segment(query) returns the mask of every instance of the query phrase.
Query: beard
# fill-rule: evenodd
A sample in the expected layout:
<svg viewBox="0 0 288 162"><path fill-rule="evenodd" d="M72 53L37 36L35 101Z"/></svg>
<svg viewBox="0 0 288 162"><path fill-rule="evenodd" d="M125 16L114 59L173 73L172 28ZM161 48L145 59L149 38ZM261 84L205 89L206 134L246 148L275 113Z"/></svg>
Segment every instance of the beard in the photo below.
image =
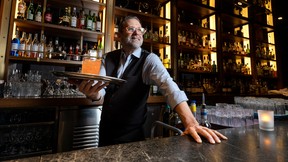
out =
<svg viewBox="0 0 288 162"><path fill-rule="evenodd" d="M141 37L137 36L133 36L129 37L124 37L120 38L123 40L121 41L123 46L131 49L136 49L142 46L143 42L143 37L139 36Z"/></svg>

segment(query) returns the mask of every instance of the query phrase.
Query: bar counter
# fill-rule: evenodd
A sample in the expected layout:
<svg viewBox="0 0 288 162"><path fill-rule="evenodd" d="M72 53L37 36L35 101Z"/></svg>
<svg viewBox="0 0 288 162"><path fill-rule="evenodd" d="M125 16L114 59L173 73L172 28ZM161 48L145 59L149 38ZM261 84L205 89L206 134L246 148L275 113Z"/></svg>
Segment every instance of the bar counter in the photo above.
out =
<svg viewBox="0 0 288 162"><path fill-rule="evenodd" d="M278 161L278 162L287 161L288 157L288 121L275 121L275 130L270 132L261 130L259 129L259 125L255 125L247 127L231 128L219 130L222 133L228 137L228 140L223 140L221 144L210 144L204 140L202 144L198 144L189 136L178 136L155 139L149 139L145 141L109 146L97 148L74 151L32 157L14 160L10 160L10 162L26 162L59 161L63 162L84 161L157 161L208 161L234 162L239 161L247 162L251 161L255 162Z"/></svg>
<svg viewBox="0 0 288 162"><path fill-rule="evenodd" d="M19 108L19 107L23 108L28 107L49 106L75 106L79 105L86 106L98 106L103 104L100 102L92 102L91 99L88 99L84 96L79 96L75 97L71 96L64 97L66 96L60 96L58 97L18 97L4 98L0 98L0 108ZM166 102L164 97L162 96L149 96L148 100L147 101L148 104L155 104L164 103Z"/></svg>

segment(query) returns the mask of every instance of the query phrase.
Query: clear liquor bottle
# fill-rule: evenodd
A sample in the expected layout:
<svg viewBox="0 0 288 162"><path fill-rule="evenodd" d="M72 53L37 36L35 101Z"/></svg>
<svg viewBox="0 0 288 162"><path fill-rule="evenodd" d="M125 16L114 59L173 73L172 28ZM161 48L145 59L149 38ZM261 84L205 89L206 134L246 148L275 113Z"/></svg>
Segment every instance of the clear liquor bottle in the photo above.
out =
<svg viewBox="0 0 288 162"><path fill-rule="evenodd" d="M29 33L27 40L26 38L25 52L25 57L30 57L31 51L32 37L32 33Z"/></svg>
<svg viewBox="0 0 288 162"><path fill-rule="evenodd" d="M30 57L33 58L37 58L38 54L38 45L39 47L38 33L35 33L34 36L34 38L31 45L31 52Z"/></svg>
<svg viewBox="0 0 288 162"><path fill-rule="evenodd" d="M211 128L211 125L209 121L208 120L208 115L206 106L205 101L205 96L203 92L202 94L202 98L201 113L201 120L200 125L204 127Z"/></svg>
<svg viewBox="0 0 288 162"><path fill-rule="evenodd" d="M49 43L47 46L47 51L46 58L52 59L52 55L54 50L52 38L51 40L50 38Z"/></svg>
<svg viewBox="0 0 288 162"><path fill-rule="evenodd" d="M38 46L38 58L44 58L44 53L46 45L46 38L44 34L41 34L40 42Z"/></svg>
<svg viewBox="0 0 288 162"><path fill-rule="evenodd" d="M73 10L71 16L71 22L70 23L71 27L72 27L76 28L77 26L77 18L76 7L73 7Z"/></svg>
<svg viewBox="0 0 288 162"><path fill-rule="evenodd" d="M56 37L54 41L54 48L52 58L55 59L60 59L60 54L62 57L62 54L59 50L59 37Z"/></svg>
<svg viewBox="0 0 288 162"><path fill-rule="evenodd" d="M26 32L22 32L22 37L21 35L20 42L18 50L19 48L18 53L18 55L21 57L23 57L25 52L25 47L26 43L25 42L27 38L26 36Z"/></svg>

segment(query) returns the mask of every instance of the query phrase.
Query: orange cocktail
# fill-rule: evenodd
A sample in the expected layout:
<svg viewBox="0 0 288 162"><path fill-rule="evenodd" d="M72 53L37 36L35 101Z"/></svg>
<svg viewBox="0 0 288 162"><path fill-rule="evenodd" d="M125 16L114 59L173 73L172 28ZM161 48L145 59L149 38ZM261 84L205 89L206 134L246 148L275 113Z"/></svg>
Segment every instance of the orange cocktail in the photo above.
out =
<svg viewBox="0 0 288 162"><path fill-rule="evenodd" d="M84 58L82 62L82 73L87 74L94 74L99 75L101 64L102 59L90 58Z"/></svg>

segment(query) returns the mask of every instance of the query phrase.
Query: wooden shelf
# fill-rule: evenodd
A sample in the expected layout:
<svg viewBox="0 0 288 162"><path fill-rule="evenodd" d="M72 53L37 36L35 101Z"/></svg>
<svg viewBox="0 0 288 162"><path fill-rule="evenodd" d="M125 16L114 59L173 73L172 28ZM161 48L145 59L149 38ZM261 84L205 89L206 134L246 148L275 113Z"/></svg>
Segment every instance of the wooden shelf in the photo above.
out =
<svg viewBox="0 0 288 162"><path fill-rule="evenodd" d="M14 21L16 25L20 30L27 31L32 31L34 32L38 30L44 30L46 34L69 38L73 38L74 39L78 37L83 36L88 39L89 38L93 39L102 37L103 33L89 30L76 28L58 25L54 24L42 23L34 21L25 20L19 19L15 19Z"/></svg>
<svg viewBox="0 0 288 162"><path fill-rule="evenodd" d="M208 29L209 28L200 27L196 25L192 25L185 23L179 23L178 21L178 30L180 29L182 30L195 32L205 35L216 33L216 30Z"/></svg>
<svg viewBox="0 0 288 162"><path fill-rule="evenodd" d="M80 66L82 65L82 61L65 60L52 59L48 59L32 58L22 57L10 56L9 59L9 61L14 62L22 63L29 62L39 64L44 64L57 65L61 66L65 65L65 66L69 65L74 66Z"/></svg>
<svg viewBox="0 0 288 162"><path fill-rule="evenodd" d="M215 8L205 5L195 2L193 2L185 0L178 0L177 2L178 10L182 10L181 9L190 11L189 14L193 14L193 16L197 17L199 19L204 18L208 16L212 15L216 13Z"/></svg>
<svg viewBox="0 0 288 162"><path fill-rule="evenodd" d="M46 3L52 4L52 6L55 5L57 5L58 8L64 8L68 6L68 2L69 4L69 6L73 6L74 7L88 9L94 11L103 11L105 9L106 5L107 4L97 2L90 0L69 0L69 2L66 1L52 0L50 0Z"/></svg>
<svg viewBox="0 0 288 162"><path fill-rule="evenodd" d="M160 17L155 15L142 13L134 10L128 9L123 8L115 6L115 15L118 16L124 16L122 17L129 15L137 15L138 18L144 23L152 23L153 25L153 27L158 27L158 28L165 25L170 22L170 20L165 18Z"/></svg>

